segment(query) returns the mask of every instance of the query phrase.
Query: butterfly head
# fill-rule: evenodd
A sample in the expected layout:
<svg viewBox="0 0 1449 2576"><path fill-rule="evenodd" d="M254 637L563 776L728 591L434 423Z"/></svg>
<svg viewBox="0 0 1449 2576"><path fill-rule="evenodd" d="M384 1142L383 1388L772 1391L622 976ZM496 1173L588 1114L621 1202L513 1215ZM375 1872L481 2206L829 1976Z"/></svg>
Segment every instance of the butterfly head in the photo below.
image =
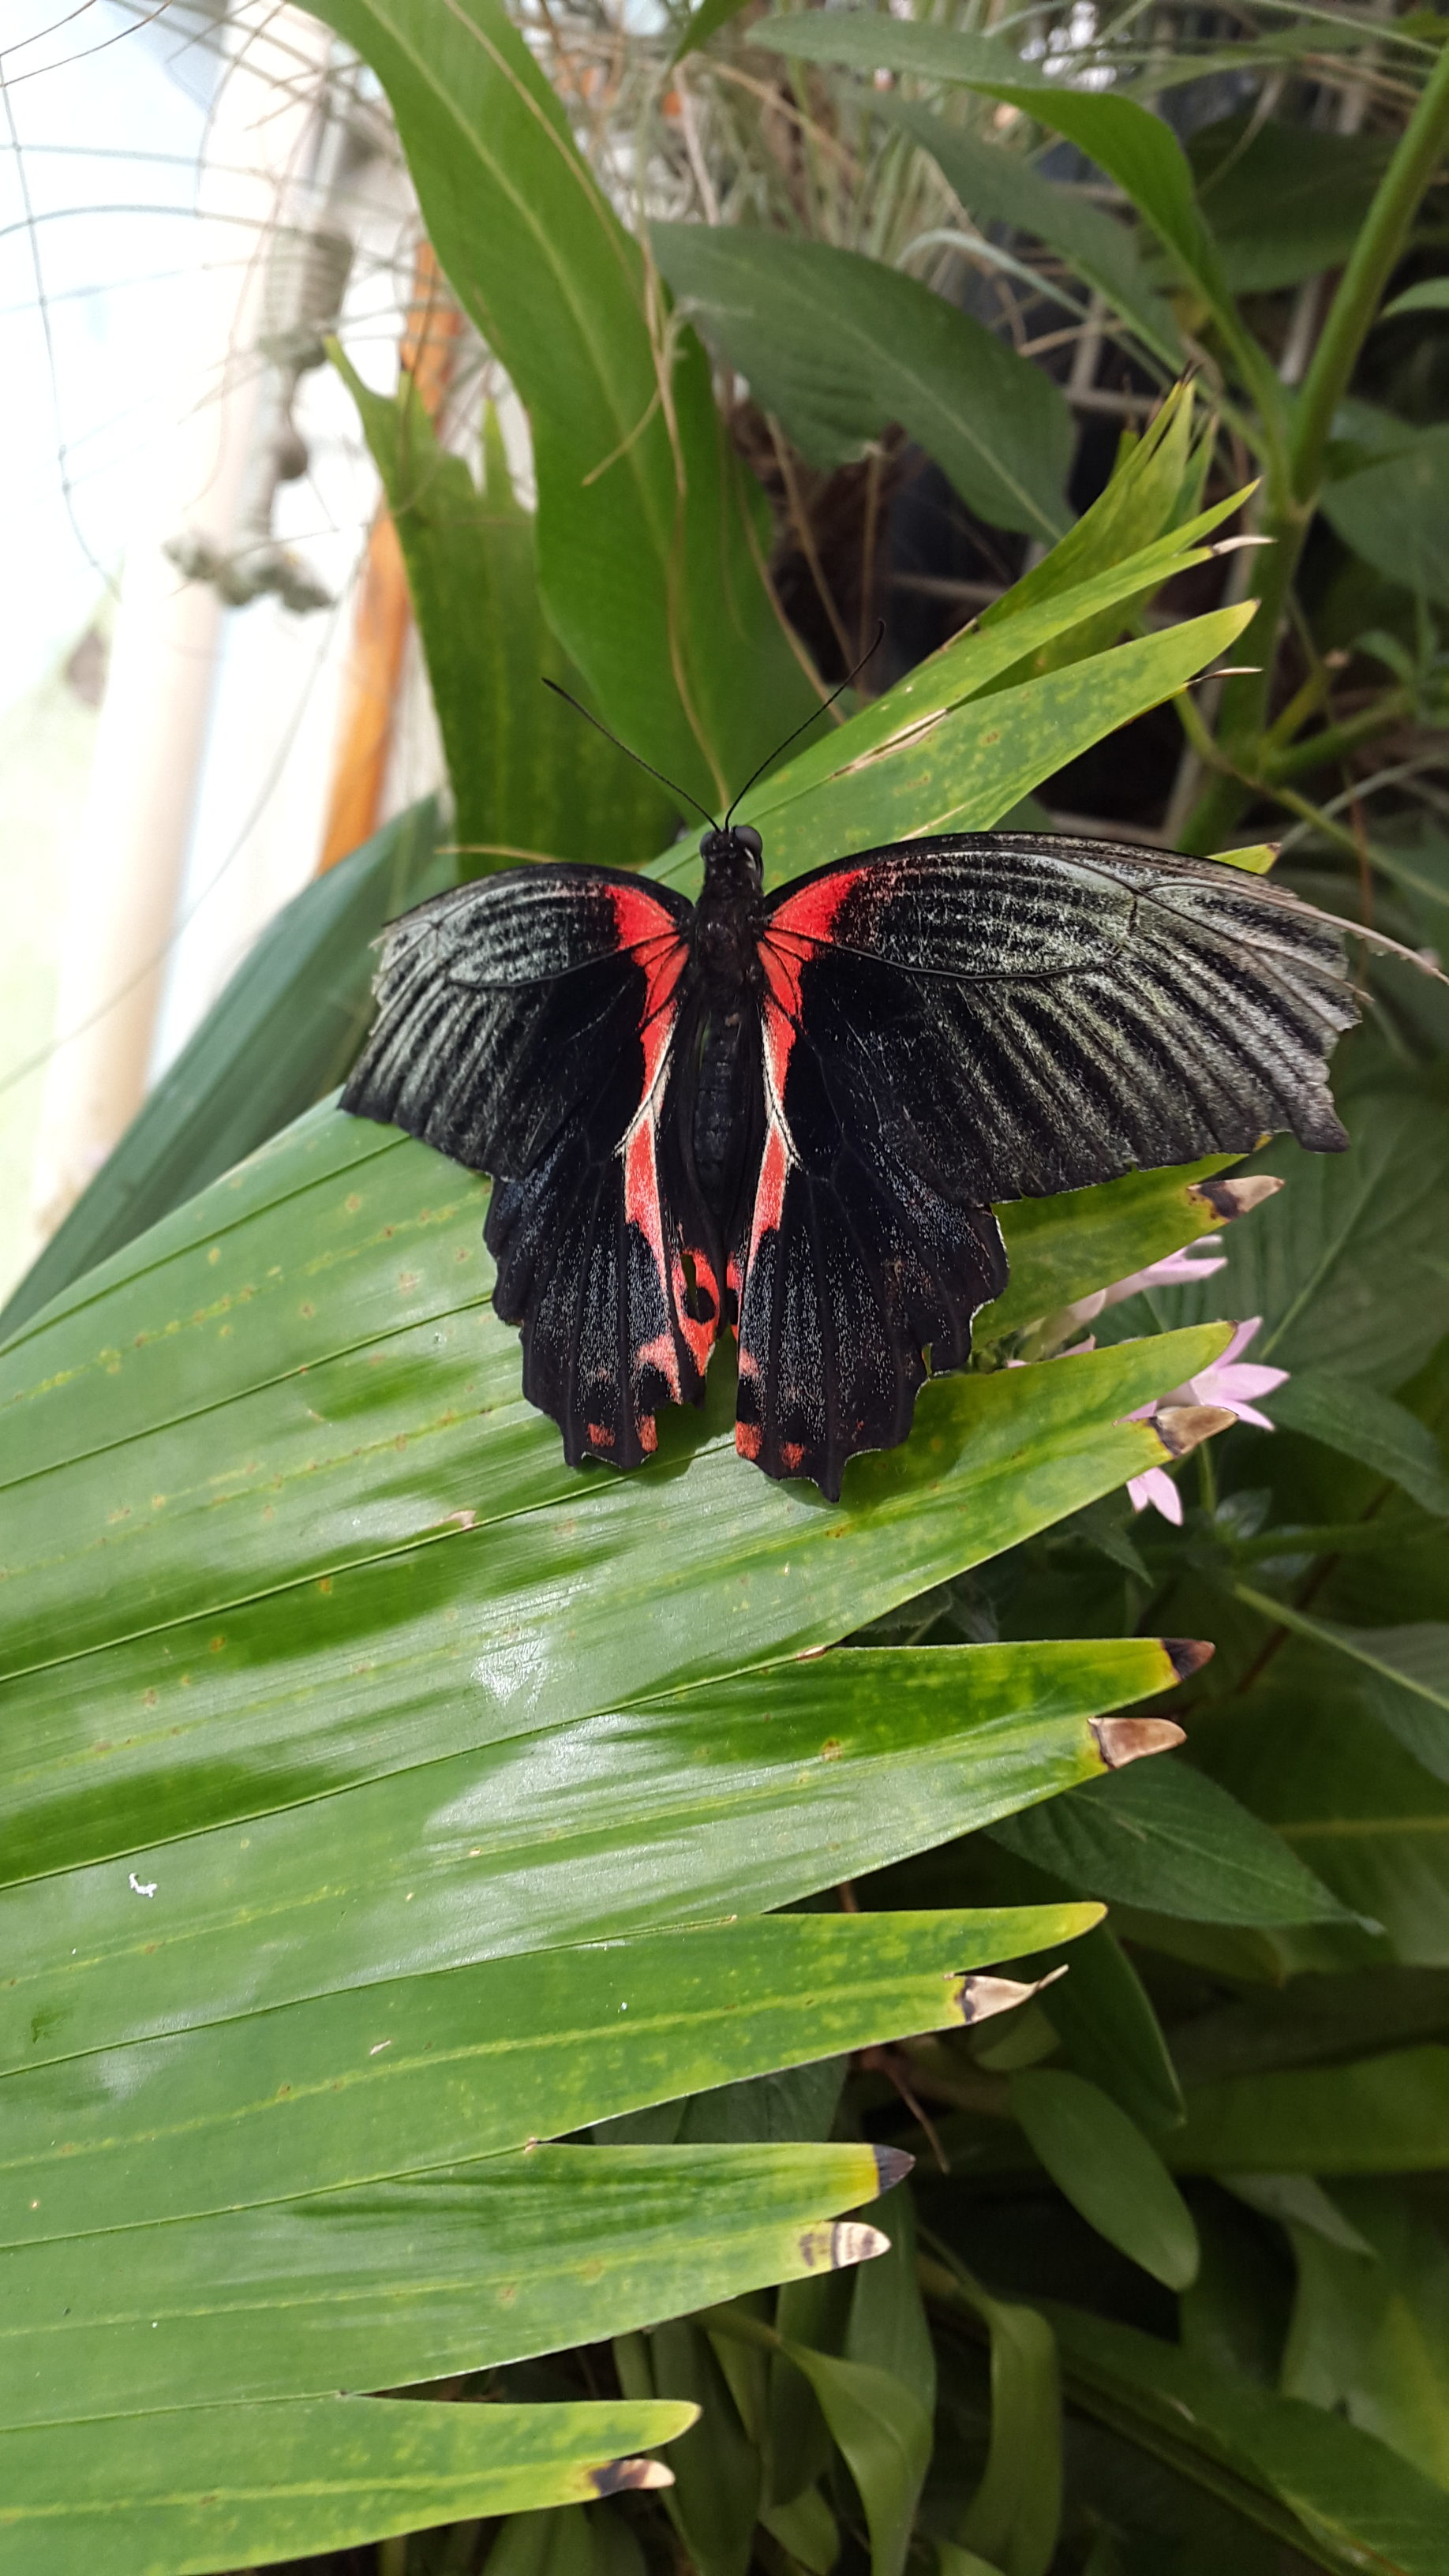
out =
<svg viewBox="0 0 1449 2576"><path fill-rule="evenodd" d="M726 824L721 827L712 826L700 841L700 854L705 866L706 884L716 887L734 887L750 893L758 893L763 883L763 846L760 834L751 826Z"/></svg>

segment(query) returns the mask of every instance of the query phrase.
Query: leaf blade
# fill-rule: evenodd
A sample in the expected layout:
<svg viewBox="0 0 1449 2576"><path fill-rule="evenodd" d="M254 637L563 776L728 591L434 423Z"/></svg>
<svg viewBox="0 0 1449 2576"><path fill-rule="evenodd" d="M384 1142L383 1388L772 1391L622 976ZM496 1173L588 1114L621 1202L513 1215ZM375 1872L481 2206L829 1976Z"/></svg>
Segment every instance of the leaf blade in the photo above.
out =
<svg viewBox="0 0 1449 2576"><path fill-rule="evenodd" d="M0 2431L0 2570L32 2570L42 2548L49 2576L86 2576L100 2553L113 2576L153 2576L158 2565L189 2570L337 2549L413 2529L424 2514L467 2517L512 2511L525 2502L559 2504L598 2497L637 2452L674 2440L689 2425L690 2409L670 2403L460 2407L334 2397L309 2403L187 2409L179 2414L112 2418L100 2424Z"/></svg>

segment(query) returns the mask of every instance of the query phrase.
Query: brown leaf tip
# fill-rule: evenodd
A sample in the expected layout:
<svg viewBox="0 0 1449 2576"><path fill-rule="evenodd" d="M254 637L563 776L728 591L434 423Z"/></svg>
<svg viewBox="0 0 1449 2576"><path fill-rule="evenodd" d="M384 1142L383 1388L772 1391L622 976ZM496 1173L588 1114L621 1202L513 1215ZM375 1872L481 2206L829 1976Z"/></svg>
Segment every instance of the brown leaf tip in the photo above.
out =
<svg viewBox="0 0 1449 2576"><path fill-rule="evenodd" d="M831 2231L831 2260L833 2268L844 2268L874 2259L890 2250L890 2239L879 2229L860 2222L847 2220L836 2222Z"/></svg>
<svg viewBox="0 0 1449 2576"><path fill-rule="evenodd" d="M887 2146L876 2146L873 2150L879 2189L883 2194L904 2179L914 2165L915 2158L904 2150Z"/></svg>
<svg viewBox="0 0 1449 2576"><path fill-rule="evenodd" d="M1215 1653L1215 1645L1209 1641L1190 1639L1167 1638L1160 1641L1179 1683L1185 1681L1211 1661Z"/></svg>
<svg viewBox="0 0 1449 2576"><path fill-rule="evenodd" d="M1187 1194L1190 1199L1205 1203L1220 1221L1231 1222L1248 1214L1280 1191L1285 1185L1283 1179L1274 1175L1261 1174L1238 1177L1226 1176L1206 1180L1190 1186Z"/></svg>
<svg viewBox="0 0 1449 2576"><path fill-rule="evenodd" d="M674 2472L663 2462L643 2455L614 2460L589 2473L589 2482L598 2497L603 2498L623 2492L664 2489L674 2484Z"/></svg>
<svg viewBox="0 0 1449 2576"><path fill-rule="evenodd" d="M1012 2009L1038 1992L1038 1985L985 1974L966 1973L960 1977L957 2005L962 2023L968 2027L995 2015Z"/></svg>
<svg viewBox="0 0 1449 2576"><path fill-rule="evenodd" d="M1236 1418L1231 1409L1223 1406L1194 1404L1159 1408L1153 1418L1153 1425L1167 1453L1175 1459L1185 1456L1207 1439L1230 1427Z"/></svg>
<svg viewBox="0 0 1449 2576"><path fill-rule="evenodd" d="M1117 1770L1136 1760L1174 1748L1185 1741L1184 1730L1173 1721L1163 1718L1104 1718L1089 1721L1089 1727L1106 1769Z"/></svg>
<svg viewBox="0 0 1449 2576"><path fill-rule="evenodd" d="M847 2220L813 2226L803 2230L798 2240L798 2253L806 2272L847 2267L873 2258L889 2250L890 2239L880 2230L858 2221Z"/></svg>

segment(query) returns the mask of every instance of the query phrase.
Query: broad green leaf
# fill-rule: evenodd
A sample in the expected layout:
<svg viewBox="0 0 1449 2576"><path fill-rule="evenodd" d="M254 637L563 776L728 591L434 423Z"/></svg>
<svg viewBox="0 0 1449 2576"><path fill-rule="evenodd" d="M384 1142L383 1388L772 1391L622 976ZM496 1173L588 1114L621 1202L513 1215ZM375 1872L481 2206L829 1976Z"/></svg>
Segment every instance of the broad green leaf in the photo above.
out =
<svg viewBox="0 0 1449 2576"><path fill-rule="evenodd" d="M1164 1687L1168 1658L1148 1641L851 1653L743 1675L700 1692L530 1735L483 1756L421 1766L350 1793L348 1806L317 1800L12 1889L0 1899L8 1977L0 1992L0 2063L20 2067L344 1989L529 1950L776 1907L1079 1781L1160 1741L1156 1728L1087 1714Z"/></svg>
<svg viewBox="0 0 1449 2576"><path fill-rule="evenodd" d="M1449 2035L1449 1971L1378 1966L1333 1975L1299 1978L1286 1988L1239 1995L1174 2030L1174 2058L1183 2082L1190 2086L1230 2076L1353 2059L1429 2037Z"/></svg>
<svg viewBox="0 0 1449 2576"><path fill-rule="evenodd" d="M1429 1098L1371 1090L1348 1098L1341 1110L1353 1143L1344 1154L1311 1155L1280 1137L1256 1160L1259 1168L1286 1180L1284 1191L1226 1236L1227 1268L1198 1286L1158 1292L1156 1311L1175 1324L1213 1315L1265 1318L1251 1351L1252 1361L1330 1374L1391 1390L1401 1386L1449 1329L1449 1265L1444 1256L1443 1205L1449 1182L1449 1111ZM1123 1308L1124 1329L1141 1329Z"/></svg>
<svg viewBox="0 0 1449 2576"><path fill-rule="evenodd" d="M766 2398L766 2450L771 2498L777 2503L794 2504L830 2469L834 2454L831 2438L810 2384L775 2347L770 2350ZM836 2275L782 2285L775 2302L774 2329L775 2335L826 2352L840 2352L847 2335L851 2286ZM735 2311L728 2322L715 2319L715 2348L722 2352L728 2342L749 2349Z"/></svg>
<svg viewBox="0 0 1449 2576"><path fill-rule="evenodd" d="M837 759L857 764L815 784L809 798L776 810L759 790L741 808L764 835L766 883L776 884L848 851L932 833L990 829L1024 796L1104 735L1174 695L1227 650L1254 612L1250 602L1187 621L992 694L987 705L958 704L891 752L853 753L842 732L829 747ZM1016 658L1006 626L984 638ZM793 773L787 770L767 785L783 796ZM923 683L929 687L933 665L926 664ZM676 861L664 874L684 873Z"/></svg>
<svg viewBox="0 0 1449 2576"><path fill-rule="evenodd" d="M1439 1780L1449 1780L1449 1624L1429 1622L1362 1630L1315 1617L1239 1584L1236 1595L1271 1621L1346 1659L1357 1675L1360 1697L1376 1718Z"/></svg>
<svg viewBox="0 0 1449 2576"><path fill-rule="evenodd" d="M1399 453L1325 487L1319 504L1335 531L1354 552L1387 577L1441 607L1449 604L1449 428L1439 427L1419 431Z"/></svg>
<svg viewBox="0 0 1449 2576"><path fill-rule="evenodd" d="M1343 1912L1335 1898L1270 1828L1218 1784L1181 1762L1156 1765L1150 1774L1139 1767L992 1826L991 1833L1004 1847L1075 1888L1151 1912L1220 1924L1276 1925L1331 1920Z"/></svg>
<svg viewBox="0 0 1449 2576"><path fill-rule="evenodd" d="M1247 2510L1322 2566L1351 2576L1370 2566L1382 2576L1442 2576L1449 2565L1449 2501L1441 2489L1371 2436L1336 2415L1208 2368L1156 2337L1066 2308L1052 2311L1072 2391L1081 2403ZM1298 2523L1296 2534L1284 2527L1284 2512Z"/></svg>
<svg viewBox="0 0 1449 2576"><path fill-rule="evenodd" d="M599 2576L594 2540L586 2511L575 2504L559 2510L524 2510L502 2520L489 2548L487 2562L493 2576Z"/></svg>
<svg viewBox="0 0 1449 2576"><path fill-rule="evenodd" d="M796 2562L811 2572L811 2576L830 2576L841 2555L841 2536L837 2521L818 2486L809 2486L787 2504L766 2505L759 2517L764 2526Z"/></svg>
<svg viewBox="0 0 1449 2576"><path fill-rule="evenodd" d="M1035 237L1060 254L1156 354L1172 366L1181 362L1182 342L1171 306L1146 276L1131 231L1079 191L1046 178L1021 155L920 106L897 102L887 94L877 102L879 109L931 154L968 214L979 224L1001 223Z"/></svg>
<svg viewBox="0 0 1449 2576"><path fill-rule="evenodd" d="M1429 1430L1406 1407L1360 1379L1310 1369L1293 1372L1272 1398L1274 1421L1303 1433L1393 1480L1426 1510L1437 1515L1449 1514L1449 1483L1439 1445Z"/></svg>
<svg viewBox="0 0 1449 2576"><path fill-rule="evenodd" d="M849 8L766 19L751 29L751 41L793 58L836 63L870 73L881 67L919 79L958 84L1013 105L1073 142L1115 180L1171 255L1179 274L1197 287L1220 318L1231 313L1231 302L1217 255L1198 208L1190 165L1169 125L1137 101L1112 91L1075 89L1053 84L999 40L959 29L897 19L871 10Z"/></svg>
<svg viewBox="0 0 1449 2576"><path fill-rule="evenodd" d="M0 1335L9 1336L76 1280L210 1183L323 1096L346 1073L371 1016L372 940L390 918L453 881L456 863L439 850L437 807L430 801L407 811L285 905L259 938L84 1192L14 1290L0 1315Z"/></svg>
<svg viewBox="0 0 1449 2576"><path fill-rule="evenodd" d="M982 2562L1006 2576L1046 2576L1056 2552L1061 2520L1063 2477L1061 2401L1055 2337L1046 2320L1033 2308L995 2298L956 2265L931 2277L931 2288L970 2308L986 2327L990 2346L991 2419L988 2454L982 2480L959 2526L949 2556L942 2552L941 2576L964 2576ZM966 2555L966 2570L957 2566L958 2546Z"/></svg>
<svg viewBox="0 0 1449 2576"><path fill-rule="evenodd" d="M915 2508L931 2453L931 2416L912 2389L899 2377L872 2364L825 2354L806 2344L786 2340L781 2351L806 2379L860 2494L870 2539L872 2576L901 2576L910 2544Z"/></svg>
<svg viewBox="0 0 1449 2576"><path fill-rule="evenodd" d="M1018 1201L1000 1210L1012 1268L1007 1289L977 1318L974 1339L983 1346L1091 1292L1127 1277L1222 1226L1226 1217L1210 1186L1231 1165L1231 1157L1213 1157L1193 1166L1126 1175L1116 1181L1046 1199Z"/></svg>
<svg viewBox="0 0 1449 2576"><path fill-rule="evenodd" d="M675 2310L869 2255L878 2241L871 2230L834 2221L896 2178L900 2161L862 2146L644 2148L550 2147L240 2212L11 2248L1 2262L0 2422L37 2424L258 2398L399 2386L618 2334Z"/></svg>
<svg viewBox="0 0 1449 2576"><path fill-rule="evenodd" d="M566 108L498 0L322 0L317 13L372 66L389 97L429 238L463 307L509 375L529 414L538 489L538 572L551 623L616 732L714 811L815 703L758 569L768 542L763 501L721 431L704 351L691 332L673 333L641 247L625 229L571 137Z"/></svg>
<svg viewBox="0 0 1449 2576"><path fill-rule="evenodd" d="M1189 2092L1187 2123L1164 2139L1163 2152L1177 2170L1200 2172L1305 2172L1323 2175L1442 2169L1449 2161L1449 2048L1430 2045L1384 2052L1347 2065L1290 2069L1193 2087Z"/></svg>
<svg viewBox="0 0 1449 2576"><path fill-rule="evenodd" d="M219 2569L343 2549L432 2522L512 2512L524 2503L566 2505L644 2482L635 2453L676 2439L691 2421L691 2409L678 2404L458 2405L331 2397L312 2402L186 2407L168 2414L114 2415L80 2429L70 2423L0 2432L0 2571L9 2576L93 2576L157 2576L157 2571Z"/></svg>
<svg viewBox="0 0 1449 2576"><path fill-rule="evenodd" d="M1345 2215L1339 2204L1313 2176L1297 2173L1253 2175L1237 2171L1226 2183L1234 2198L1292 2230L1305 2231L1359 2258L1372 2259L1373 2249Z"/></svg>
<svg viewBox="0 0 1449 2576"><path fill-rule="evenodd" d="M497 415L490 404L484 414L481 491L465 459L442 448L411 378L403 373L396 398L371 393L338 350L333 357L353 396L400 541L446 757L463 878L530 855L626 866L640 862L665 840L675 819L673 799L542 683L545 676L582 696L585 684L547 626L539 591L533 517L515 498Z"/></svg>
<svg viewBox="0 0 1449 2576"><path fill-rule="evenodd" d="M1199 2260L1198 2237L1190 2214L1159 2155L1126 2113L1098 2086L1067 2070L1024 2070L1010 2078L1011 2107L1032 2148L1054 2182L1089 2225L1168 2288L1181 2291L1195 2279Z"/></svg>
<svg viewBox="0 0 1449 2576"><path fill-rule="evenodd" d="M649 238L668 284L720 355L746 378L760 407L778 417L808 461L827 468L860 454L863 444L898 421L945 470L966 504L989 524L1051 539L1068 523L1063 487L1072 452L1071 414L1050 379L964 311L898 269L827 243L729 227L655 223Z"/></svg>
<svg viewBox="0 0 1449 2576"><path fill-rule="evenodd" d="M1378 318L1382 322L1411 312L1449 310L1449 279L1443 276L1422 280L1403 291L1384 306Z"/></svg>
<svg viewBox="0 0 1449 2576"><path fill-rule="evenodd" d="M1352 252L1393 146L1389 134L1350 134L1267 117L1257 105L1246 113L1222 118L1192 133L1187 148L1202 213L1211 228L1224 275L1236 294L1270 292L1342 266Z"/></svg>
<svg viewBox="0 0 1449 2576"><path fill-rule="evenodd" d="M1297 2292L1283 2366L1283 2392L1342 2415L1399 2451L1443 2487L1449 2487L1449 2251L1434 2224L1390 2186L1349 2185L1343 2201L1359 2250L1328 2242L1320 2231L1296 2225L1291 2231L1298 2273Z"/></svg>
<svg viewBox="0 0 1449 2576"><path fill-rule="evenodd" d="M851 2361L871 2363L902 2383L929 2422L934 2417L937 2383L936 2358L921 2296L914 2205L908 2184L900 2183L876 2204L872 2219L890 2239L889 2252L855 2271L843 2356Z"/></svg>
<svg viewBox="0 0 1449 2576"><path fill-rule="evenodd" d="M1123 1417L1214 1355L1222 1329L1035 1369L939 1380L922 1392L914 1438L899 1451L854 1462L841 1505L746 1471L719 1416L730 1399L722 1380L712 1414L667 1424L658 1464L634 1480L567 1469L554 1428L518 1396L518 1341L477 1301L487 1279L475 1234L482 1189L423 1148L332 1115L271 1149L270 1203L226 1225L249 1176L219 1184L4 1355L0 1395L11 1394L9 1463L30 1478L0 1609L0 1660L23 1678L5 1748L11 1875L124 1850L569 1722L835 1638L928 1583L1022 1537L1161 1457L1156 1433ZM315 1177L320 1129L362 1161ZM415 1850L396 1807L399 1853Z"/></svg>
<svg viewBox="0 0 1449 2576"><path fill-rule="evenodd" d="M698 2576L746 2576L761 2497L761 2457L746 2433L706 2331L686 2318L658 2327L647 2339L652 2382L657 2395L686 2402L698 2410L698 2422L682 2438L671 2461L676 2485L668 2500L668 2510Z"/></svg>
<svg viewBox="0 0 1449 2576"><path fill-rule="evenodd" d="M1140 2126L1155 2132L1176 2125L1184 2113L1181 2091L1157 2017L1137 1971L1109 1929L1102 1924L1072 1944L1069 1960L1053 1957L1052 1964L1068 1968L1040 1999L1040 2007L1060 2036L1076 2070L1108 2094Z"/></svg>
<svg viewBox="0 0 1449 2576"><path fill-rule="evenodd" d="M8 2082L0 2169L0 2245L224 2210L527 2145L651 2103L906 2033L959 2026L970 2010L971 1971L1090 1927L1097 1909L1082 1904L963 1914L779 1917L579 1948L555 1948L429 1976L410 1977L222 2022L182 2049L169 2037L36 2066Z"/></svg>
<svg viewBox="0 0 1449 2576"><path fill-rule="evenodd" d="M1383 1924L1394 1958L1428 1967L1449 1967L1449 1789L1366 1717L1357 1681L1347 1660L1290 1640L1233 1724L1215 1720L1210 1733L1213 1773L1273 1826L1286 1844L1362 1917Z"/></svg>
<svg viewBox="0 0 1449 2576"><path fill-rule="evenodd" d="M831 2135L849 2060L842 2054L815 2058L780 2072L764 2074L695 2094L672 2106L679 2116L674 2136L684 2143L771 2143L788 2139L803 2141ZM621 2144L631 2142L623 2131L618 2132Z"/></svg>
<svg viewBox="0 0 1449 2576"><path fill-rule="evenodd" d="M479 1241L488 1198L478 1179L367 1122L321 1114L296 1126L155 1232L143 1260L126 1255L54 1302L0 1357L0 1405L8 1454L17 1443L29 1474L252 1393L287 1372L289 1330L314 1322L318 1281L355 1304L347 1330L361 1340L446 1315L458 1294L460 1271L481 1305L492 1273ZM1208 1186L1232 1159L1218 1156L1177 1170L1127 1176L1095 1188L999 1208L1011 1264L1011 1285L987 1313L994 1329L1008 1329L1135 1268L1222 1221ZM80 1315L108 1291L116 1296L107 1318L117 1337L50 1369L51 1328ZM311 1367L334 1351L325 1336L303 1355ZM240 1283L216 1275L224 1259L241 1270ZM381 1194L396 1188L407 1198L389 1207Z"/></svg>

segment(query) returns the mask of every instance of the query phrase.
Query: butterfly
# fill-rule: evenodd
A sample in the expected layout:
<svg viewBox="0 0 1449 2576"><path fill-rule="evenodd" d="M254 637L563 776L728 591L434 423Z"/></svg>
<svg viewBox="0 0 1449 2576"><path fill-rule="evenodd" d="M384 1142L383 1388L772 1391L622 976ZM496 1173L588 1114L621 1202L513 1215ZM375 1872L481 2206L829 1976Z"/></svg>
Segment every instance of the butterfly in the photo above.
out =
<svg viewBox="0 0 1449 2576"><path fill-rule="evenodd" d="M522 1327L524 1395L560 1425L567 1459L635 1468L653 1451L662 1405L701 1402L713 1345L732 1326L738 1341L737 1449L772 1477L807 1476L835 1500L850 1456L904 1441L925 1375L967 1364L974 1316L1006 1286L1007 1260L992 1202L1059 1192L1212 1153L1243 1153L1278 1128L1318 1151L1346 1145L1325 1077L1332 1042L1356 1017L1337 927L1283 890L1236 869L1106 841L1000 833L914 839L840 859L766 896L760 834L727 821L704 834L699 900L624 871L540 862L473 882L423 902L384 935L375 1025L342 1097L345 1109L397 1125L495 1182L484 1234L496 1263L495 1312Z"/></svg>

